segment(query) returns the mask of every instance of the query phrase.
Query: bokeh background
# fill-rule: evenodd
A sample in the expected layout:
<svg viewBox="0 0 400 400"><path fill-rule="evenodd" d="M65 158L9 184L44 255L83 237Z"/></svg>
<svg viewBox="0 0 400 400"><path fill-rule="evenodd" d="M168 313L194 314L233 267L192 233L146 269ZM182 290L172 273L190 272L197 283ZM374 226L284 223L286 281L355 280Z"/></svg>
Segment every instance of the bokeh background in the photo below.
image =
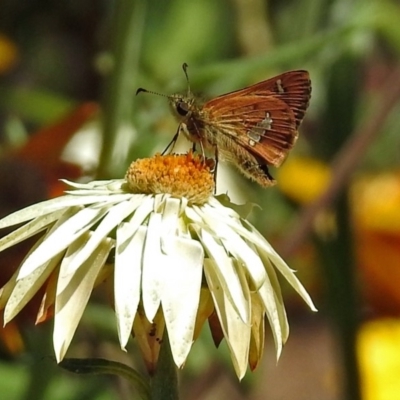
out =
<svg viewBox="0 0 400 400"><path fill-rule="evenodd" d="M278 186L265 190L246 180L229 167L221 165L218 178L218 192L228 192L234 201L259 203L252 215L253 222L295 270L310 292L320 312L312 314L290 289L284 290L292 332L278 365L275 360L272 339L267 339L265 360L239 384L224 346L215 350L208 331L196 342L181 376L182 399L280 400L395 400L400 398L400 38L400 2L396 0L148 0L68 0L3 0L0 5L0 214L61 194L64 188L58 179L121 178L131 160L161 152L178 128L170 112L165 98L145 94L134 96L138 86L168 94L188 89L181 65L188 62L191 89L205 99L252 84L291 69L307 69L311 74L313 90L310 108L300 129L300 138L283 167L271 173L278 179ZM0 397L9 400L33 399L70 400L87 399L102 400L135 398L126 383L113 377L75 376L56 366L51 348L52 322L35 325L38 304L33 302L20 317L0 331ZM110 358L143 368L134 343L127 355L119 349L113 312L107 304L108 296L100 288L95 293L73 342L69 356ZM28 244L0 255L0 285L4 284L23 257ZM183 152L191 144L179 141Z"/></svg>

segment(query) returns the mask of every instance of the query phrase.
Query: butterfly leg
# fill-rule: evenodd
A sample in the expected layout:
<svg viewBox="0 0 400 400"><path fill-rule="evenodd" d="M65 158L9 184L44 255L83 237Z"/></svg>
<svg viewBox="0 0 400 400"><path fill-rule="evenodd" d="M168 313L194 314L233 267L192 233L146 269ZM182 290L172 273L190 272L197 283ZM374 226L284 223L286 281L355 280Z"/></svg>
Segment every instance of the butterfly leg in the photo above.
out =
<svg viewBox="0 0 400 400"><path fill-rule="evenodd" d="M172 152L174 148L176 143L179 136L180 130L180 126L179 124L177 131L173 137L172 139L167 146L163 151L161 154L163 155L167 153L167 152L170 147L168 154L172 153Z"/></svg>
<svg viewBox="0 0 400 400"><path fill-rule="evenodd" d="M213 172L214 180L215 184L214 189L214 193L216 193L217 183L217 172L219 157L218 146L217 148L216 146L214 155L215 157L215 162Z"/></svg>

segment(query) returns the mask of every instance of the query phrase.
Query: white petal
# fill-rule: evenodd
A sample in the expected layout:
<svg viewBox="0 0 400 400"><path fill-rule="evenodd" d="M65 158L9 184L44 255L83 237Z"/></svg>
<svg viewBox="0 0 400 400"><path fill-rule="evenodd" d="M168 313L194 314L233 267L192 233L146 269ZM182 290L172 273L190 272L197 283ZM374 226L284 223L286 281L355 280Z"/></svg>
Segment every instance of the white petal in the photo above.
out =
<svg viewBox="0 0 400 400"><path fill-rule="evenodd" d="M65 179L60 179L60 181L65 183L69 186L74 188L83 189L91 189L95 187L100 187L105 186L113 181L111 180L97 180L85 183L75 182Z"/></svg>
<svg viewBox="0 0 400 400"><path fill-rule="evenodd" d="M210 229L214 231L216 237L220 238L223 242L225 246L237 259L242 260L246 268L249 272L250 276L254 283L256 288L260 287L263 283L265 278L265 270L259 258L230 226L232 224L233 218L224 217L218 214L215 209L209 206L204 206L202 210L199 210L202 214L204 220Z"/></svg>
<svg viewBox="0 0 400 400"><path fill-rule="evenodd" d="M5 236L0 239L0 252L34 235L47 228L51 224L55 221L57 221L66 210L60 210L49 214L38 217L17 229ZM79 209L73 208L77 211Z"/></svg>
<svg viewBox="0 0 400 400"><path fill-rule="evenodd" d="M86 231L102 217L106 213L106 209L100 209L84 208L67 219L71 207L62 217L63 223L49 235L46 239L27 259L21 267L18 279L20 279L30 274L35 269L47 261L54 256L63 251L74 241Z"/></svg>
<svg viewBox="0 0 400 400"><path fill-rule="evenodd" d="M206 204L204 204L203 208L205 213L211 209L215 210L219 215L223 215L225 217L238 219L240 217L237 213L233 208L234 207L227 207L222 204L218 199L211 197Z"/></svg>
<svg viewBox="0 0 400 400"><path fill-rule="evenodd" d="M162 193L164 194L158 194L154 195L154 211L157 213L162 213L164 209L164 206L166 201L170 196L170 194L166 194Z"/></svg>
<svg viewBox="0 0 400 400"><path fill-rule="evenodd" d="M224 236L219 235L224 245L228 252L232 254L236 259L241 261L249 273L250 277L254 283L256 290L261 286L266 278L266 272L263 264L260 258L247 244L243 239L232 230L228 229L224 229Z"/></svg>
<svg viewBox="0 0 400 400"><path fill-rule="evenodd" d="M296 291L303 299L312 311L317 311L317 310L311 298L304 287L296 276L290 268L284 261L275 251L272 247L268 253L263 250L265 249L259 249L260 254L264 251L264 257L268 257L273 263L274 265L288 282Z"/></svg>
<svg viewBox="0 0 400 400"><path fill-rule="evenodd" d="M7 282L0 290L0 310L4 309L5 306L15 286L16 286L17 278L19 270L16 270L13 274L12 276Z"/></svg>
<svg viewBox="0 0 400 400"><path fill-rule="evenodd" d="M90 231L88 231L76 238L74 242L69 246L67 251L64 256L62 262L63 267L59 274L59 277L64 277L61 274L69 275L74 272L74 270L78 269L88 257L87 256L85 260L83 257L79 257L82 252L87 253L86 248L87 250L87 243L91 238L93 233ZM83 259L77 266L76 268L72 269L70 264L78 259L77 258ZM85 233L90 233L90 236L89 236Z"/></svg>
<svg viewBox="0 0 400 400"><path fill-rule="evenodd" d="M136 231L144 222L149 215L153 211L154 205L154 197L150 196L146 196L144 199L139 201L137 207L135 211L129 220L129 227L125 228L129 230L132 236ZM129 237L128 233L127 234Z"/></svg>
<svg viewBox="0 0 400 400"><path fill-rule="evenodd" d="M210 233L203 229L201 229L198 233L200 239L210 257L215 261L215 272L217 275L223 290L230 302L242 319L244 323L249 323L249 304L243 291L242 284L240 280L236 269L232 259L227 255L223 246L216 242L215 238Z"/></svg>
<svg viewBox="0 0 400 400"><path fill-rule="evenodd" d="M49 213L62 208L70 206L72 204L68 204L73 200L77 200L72 196L67 196L69 195L53 199L52 199L39 203L35 204L13 213L0 220L0 229L22 223Z"/></svg>
<svg viewBox="0 0 400 400"><path fill-rule="evenodd" d="M186 197L182 197L180 198L181 202L181 210L184 211L188 205L189 201Z"/></svg>
<svg viewBox="0 0 400 400"><path fill-rule="evenodd" d="M298 293L313 311L317 311L309 295L298 279L294 274L293 271L276 252L273 248L257 230L246 220L242 220L242 222L248 229L238 223L233 227L237 233L238 233L256 246L259 253L263 253L263 257L268 257L273 263L274 265L281 273L290 284Z"/></svg>
<svg viewBox="0 0 400 400"><path fill-rule="evenodd" d="M232 217L241 218L247 218L254 209L255 208L262 209L258 204L247 202L244 204L239 205L231 202L229 196L224 194L220 194L214 198L210 201L208 203L215 208L218 209L222 206L228 209L233 209L236 214L232 214Z"/></svg>
<svg viewBox="0 0 400 400"><path fill-rule="evenodd" d="M128 199L133 196L130 194L123 194L111 195L98 196L82 196L66 195L39 203L33 205L13 213L0 220L0 229L25 222L37 217L48 214L57 210L67 208L65 207L80 206L95 203L103 202L105 203L122 201Z"/></svg>
<svg viewBox="0 0 400 400"><path fill-rule="evenodd" d="M135 210L137 206L136 202L131 200L119 203L113 206L101 221L84 248L78 253L70 255L69 264L68 268L66 271L67 274L71 273L81 265L92 253L98 246L101 241L124 219Z"/></svg>
<svg viewBox="0 0 400 400"><path fill-rule="evenodd" d="M18 280L18 277L20 266L13 274L12 276L2 288L1 287L0 294L0 310L4 308L5 308L6 304L8 301L16 285ZM35 249L42 243L46 236L45 234L43 237L39 238L39 239L32 247L25 256L24 259L21 264L25 263L24 262Z"/></svg>
<svg viewBox="0 0 400 400"><path fill-rule="evenodd" d="M97 276L101 268L104 264L110 251L113 246L113 240L107 237L101 244L97 250L73 273L69 275L65 274L63 263L60 268L60 275L57 286L57 291L55 305L55 313L54 322L53 341L57 362L59 362L63 359L78 325L90 296ZM85 233L88 241L90 234ZM74 244L70 247L74 253ZM79 245L83 245L80 241Z"/></svg>
<svg viewBox="0 0 400 400"><path fill-rule="evenodd" d="M99 180L86 183L80 183L69 181L65 179L60 180L65 183L69 186L86 192L89 194L93 194L97 191L103 191L109 193L123 193L122 185L127 182L125 179L115 180Z"/></svg>
<svg viewBox="0 0 400 400"><path fill-rule="evenodd" d="M269 321L275 344L277 359L279 358L282 350L283 342L280 318L279 319L280 314L277 308L284 306L276 303L276 299L274 291L268 276L267 276L263 284L259 289L257 293L258 293L264 305L266 312L267 317Z"/></svg>
<svg viewBox="0 0 400 400"><path fill-rule="evenodd" d="M143 257L142 278L142 290L143 306L147 320L148 319L151 323L160 305L162 289L164 278L164 270L163 259L161 251L161 241L162 219L162 215L157 213L152 213L150 216L148 226Z"/></svg>
<svg viewBox="0 0 400 400"><path fill-rule="evenodd" d="M200 296L204 255L203 249L198 241L176 237L169 241L168 254L163 257L164 278L164 282L161 302L168 332L169 340L173 357L176 365L180 368L186 360L193 342L193 337Z"/></svg>
<svg viewBox="0 0 400 400"><path fill-rule="evenodd" d="M62 255L59 254L37 268L29 275L22 279L17 280L16 284L4 310L4 322L7 323L15 317L19 313L38 291L54 269L60 262Z"/></svg>
<svg viewBox="0 0 400 400"><path fill-rule="evenodd" d="M277 311L281 329L282 341L284 345L288 339L289 333L289 326L286 313L283 299L282 295L279 281L275 271L274 267L268 258L262 257L265 267L273 289L276 305L277 303Z"/></svg>
<svg viewBox="0 0 400 400"><path fill-rule="evenodd" d="M175 198L170 198L166 200L166 201L164 210L162 214L162 223L161 242L162 250L164 253L168 251L168 242L172 239L174 241L178 231L178 219L180 211L180 200Z"/></svg>
<svg viewBox="0 0 400 400"><path fill-rule="evenodd" d="M116 237L117 237L116 244L114 282L114 288L115 308L117 320L117 325L120 343L122 348L124 349L130 337L134 320L139 302L141 292L140 288L141 284L143 249L147 230L144 226L132 233L128 223L123 223L118 227Z"/></svg>
<svg viewBox="0 0 400 400"><path fill-rule="evenodd" d="M186 207L185 209L185 213L188 219L200 225L204 225L204 222L202 217L203 213L201 211L200 214L195 210L198 210L198 207Z"/></svg>
<svg viewBox="0 0 400 400"><path fill-rule="evenodd" d="M209 289L213 298L217 314L226 340L230 350L232 361L237 375L241 380L245 374L247 367L249 352L251 329L250 324L245 324L239 316L228 300L220 282L215 272L215 267L212 260L205 259L204 265L204 269Z"/></svg>

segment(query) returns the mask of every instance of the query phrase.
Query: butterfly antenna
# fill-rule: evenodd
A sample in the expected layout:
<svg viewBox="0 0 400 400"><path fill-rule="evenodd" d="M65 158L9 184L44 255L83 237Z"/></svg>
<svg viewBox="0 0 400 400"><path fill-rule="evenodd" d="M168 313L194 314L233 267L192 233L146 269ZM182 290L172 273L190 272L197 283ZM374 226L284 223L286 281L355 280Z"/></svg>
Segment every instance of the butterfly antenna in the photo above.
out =
<svg viewBox="0 0 400 400"><path fill-rule="evenodd" d="M183 63L182 68L185 74L187 82L188 90L188 97L189 97L191 93L189 79L187 71L188 67L188 64L187 63Z"/></svg>
<svg viewBox="0 0 400 400"><path fill-rule="evenodd" d="M143 88L138 88L136 92L136 96L137 95L142 92L156 95L169 98L170 96L160 93L152 91L147 90Z"/></svg>

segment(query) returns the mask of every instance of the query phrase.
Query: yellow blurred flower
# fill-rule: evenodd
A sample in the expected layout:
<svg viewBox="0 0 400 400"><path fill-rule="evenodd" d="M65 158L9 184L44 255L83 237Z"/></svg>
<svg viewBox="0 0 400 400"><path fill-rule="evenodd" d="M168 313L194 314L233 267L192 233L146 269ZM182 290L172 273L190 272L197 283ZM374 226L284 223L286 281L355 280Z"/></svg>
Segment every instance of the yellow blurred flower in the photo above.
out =
<svg viewBox="0 0 400 400"><path fill-rule="evenodd" d="M310 202L317 198L324 190L326 188L331 176L330 167L321 161L310 158L293 157L285 162L278 172L277 178L280 190L293 200L301 204L305 204Z"/></svg>
<svg viewBox="0 0 400 400"><path fill-rule="evenodd" d="M353 207L353 211L356 221L361 228L382 232L391 233L400 233L400 173L396 172L387 172L372 176L366 176L360 179L353 185L351 193L353 202L358 207Z"/></svg>
<svg viewBox="0 0 400 400"><path fill-rule="evenodd" d="M400 233L400 172L395 171L363 176L352 183L351 190L351 199L353 216L358 227L379 232L392 233ZM278 180L281 191L291 199L300 204L307 204L314 200L323 193L327 187L332 173L329 166L321 161L309 158L296 157L287 161L278 172Z"/></svg>
<svg viewBox="0 0 400 400"><path fill-rule="evenodd" d="M361 378L363 397L364 400L394 400L399 398L400 388L400 381L399 377L400 365L400 320L396 319L384 319L366 323L359 332L358 343L358 353L360 365Z"/></svg>

